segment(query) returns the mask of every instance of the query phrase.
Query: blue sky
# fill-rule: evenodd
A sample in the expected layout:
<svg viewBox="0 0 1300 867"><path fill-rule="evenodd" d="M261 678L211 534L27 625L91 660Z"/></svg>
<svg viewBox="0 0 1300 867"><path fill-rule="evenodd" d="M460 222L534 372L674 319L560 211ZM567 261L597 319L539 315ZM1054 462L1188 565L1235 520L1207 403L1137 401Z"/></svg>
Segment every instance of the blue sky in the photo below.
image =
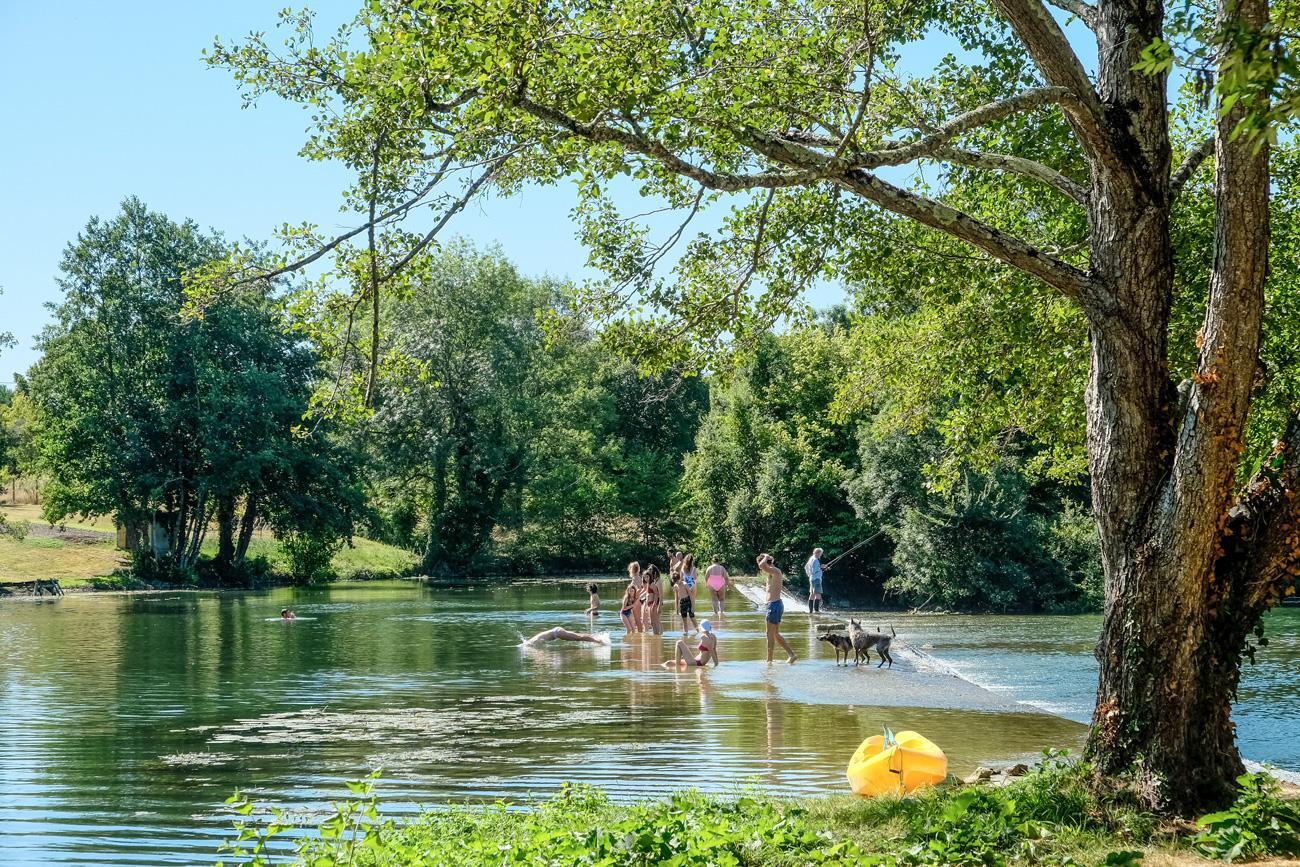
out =
<svg viewBox="0 0 1300 867"><path fill-rule="evenodd" d="M61 297L55 281L61 252L91 215L112 215L126 196L137 195L154 209L224 231L229 237L265 237L281 223L314 222L324 227L351 228L354 224L337 209L349 175L337 166L308 162L296 156L309 118L302 110L270 98L246 111L228 73L205 67L199 54L216 36L239 37L254 29L272 30L280 4L234 0L218 3L184 3L137 0L121 3L22 3L0 0L0 80L7 81L6 132L0 139L0 182L6 205L0 212L0 329L14 333L19 347L0 352L0 381L8 382L37 358L32 339L49 319L44 305ZM573 195L565 188L548 188L466 209L452 227L481 245L498 243L526 274L582 277L586 256L567 221ZM357 9L357 0L312 0L323 29L347 19Z"/></svg>
<svg viewBox="0 0 1300 867"><path fill-rule="evenodd" d="M7 81L6 132L0 139L0 183L6 205L0 212L0 330L14 332L19 347L0 352L0 382L7 382L37 359L32 339L49 319L45 305L61 297L55 281L61 252L91 215L110 215L131 194L176 219L188 217L233 237L266 238L278 224L310 221L327 228L350 228L355 224L337 210L348 176L339 166L307 162L296 155L309 119L303 110L270 98L245 111L229 74L204 65L200 53L217 36L236 39L252 30L273 30L279 3L248 0L202 3L135 0L119 3L60 2L32 3L0 0L0 80ZM518 198L471 206L455 220L454 230L481 245L496 243L527 274L581 278L589 273L568 219L573 197L566 187L531 190ZM352 16L358 0L312 0L323 32ZM807 300L819 307L835 302L842 294L833 286L819 286ZM921 51L921 63L950 46Z"/></svg>

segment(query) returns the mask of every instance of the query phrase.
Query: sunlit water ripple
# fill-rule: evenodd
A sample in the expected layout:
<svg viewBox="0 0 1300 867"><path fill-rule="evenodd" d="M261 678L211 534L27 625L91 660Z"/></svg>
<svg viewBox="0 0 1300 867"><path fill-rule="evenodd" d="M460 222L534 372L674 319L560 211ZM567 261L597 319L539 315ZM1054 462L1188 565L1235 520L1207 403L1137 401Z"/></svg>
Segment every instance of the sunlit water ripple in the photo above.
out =
<svg viewBox="0 0 1300 867"><path fill-rule="evenodd" d="M49 603L7 601L0 612L0 864L205 864L214 861L232 819L223 801L237 787L310 823L346 792L345 783L382 766L381 796L388 812L409 813L442 802L523 801L547 795L567 780L599 785L621 800L651 797L686 785L724 793L751 787L771 794L810 795L844 791L843 764L860 739L886 725L921 729L946 748L958 773L981 761L1026 756L1046 745L1077 745L1084 727L1038 709L1085 721L1096 674L1090 655L1096 618L893 617L901 639L994 691L994 697L904 658L895 672L837 667L804 613L791 613L785 627L803 661L795 666L763 664L762 618L747 598L734 592L719 627L723 666L703 672L663 670L676 636L623 638L612 612L597 619L596 629L613 630L613 646L517 647L519 638L555 624L583 630L585 595L575 581L449 589L394 583L252 593L76 596ZM1300 769L1296 664L1300 656L1300 610L1275 613L1268 626L1273 641L1245 680L1237 716L1245 754ZM274 615L288 604L304 619L281 624ZM608 584L607 608L620 587Z"/></svg>

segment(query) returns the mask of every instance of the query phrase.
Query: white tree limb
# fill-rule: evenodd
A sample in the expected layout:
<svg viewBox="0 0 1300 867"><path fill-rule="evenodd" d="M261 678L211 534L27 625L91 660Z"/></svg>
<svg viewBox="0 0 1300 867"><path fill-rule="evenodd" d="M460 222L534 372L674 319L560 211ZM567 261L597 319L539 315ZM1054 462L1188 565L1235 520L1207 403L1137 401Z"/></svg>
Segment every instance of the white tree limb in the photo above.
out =
<svg viewBox="0 0 1300 867"><path fill-rule="evenodd" d="M1088 191L1082 186L1051 167L1025 158L1003 154L968 150L952 147L938 148L931 154L934 158L974 168L998 171L1023 175L1045 183L1079 204L1087 205Z"/></svg>

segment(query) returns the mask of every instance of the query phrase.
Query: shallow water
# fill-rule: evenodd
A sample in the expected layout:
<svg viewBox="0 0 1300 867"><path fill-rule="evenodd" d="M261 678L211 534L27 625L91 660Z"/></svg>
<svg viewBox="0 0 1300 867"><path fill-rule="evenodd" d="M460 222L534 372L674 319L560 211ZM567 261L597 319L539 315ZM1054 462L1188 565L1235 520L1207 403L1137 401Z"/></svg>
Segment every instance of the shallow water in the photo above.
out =
<svg viewBox="0 0 1300 867"><path fill-rule="evenodd" d="M393 582L242 594L86 595L45 602L8 601L0 610L0 863L211 864L229 825L224 799L238 786L258 799L310 817L373 767L385 769L379 791L388 809L401 812L448 801L516 800L549 794L564 780L594 783L627 800L688 786L726 793L749 785L777 795L845 792L843 765L860 740L885 726L917 729L941 743L959 774L981 761L1008 759L1080 742L1083 726L1018 701L1037 702L1082 720L1090 692L1089 649L1097 624L1090 618L895 618L900 635L914 647L930 644L936 660L901 651L895 671L837 667L804 613L788 614L785 627L802 661L794 666L764 664L761 615L737 592L719 626L722 667L701 672L663 670L676 636L623 638L612 612L599 617L596 628L613 631L612 647L570 644L520 649L519 638L556 624L584 630L585 595L575 581L442 589ZM1240 734L1247 755L1296 765L1296 668L1300 619L1285 611L1271 645L1243 691ZM945 663L996 689L990 694L943 672ZM292 624L273 619L286 604L303 617Z"/></svg>

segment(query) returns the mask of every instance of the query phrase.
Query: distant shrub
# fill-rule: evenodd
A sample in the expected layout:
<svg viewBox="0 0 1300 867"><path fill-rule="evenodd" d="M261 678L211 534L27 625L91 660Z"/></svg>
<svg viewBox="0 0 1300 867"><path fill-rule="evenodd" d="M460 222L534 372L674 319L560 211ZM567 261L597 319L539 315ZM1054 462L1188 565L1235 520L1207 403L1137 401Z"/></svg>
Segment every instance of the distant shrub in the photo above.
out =
<svg viewBox="0 0 1300 867"><path fill-rule="evenodd" d="M30 530L31 525L29 521L25 520L10 521L2 514L0 514L0 535L5 535L19 542L23 541L27 536Z"/></svg>
<svg viewBox="0 0 1300 867"><path fill-rule="evenodd" d="M333 559L342 544L342 540L317 534L302 532L291 532L281 539L282 549L288 559L291 575L294 581L300 583L317 583L331 580L337 576L333 566Z"/></svg>

